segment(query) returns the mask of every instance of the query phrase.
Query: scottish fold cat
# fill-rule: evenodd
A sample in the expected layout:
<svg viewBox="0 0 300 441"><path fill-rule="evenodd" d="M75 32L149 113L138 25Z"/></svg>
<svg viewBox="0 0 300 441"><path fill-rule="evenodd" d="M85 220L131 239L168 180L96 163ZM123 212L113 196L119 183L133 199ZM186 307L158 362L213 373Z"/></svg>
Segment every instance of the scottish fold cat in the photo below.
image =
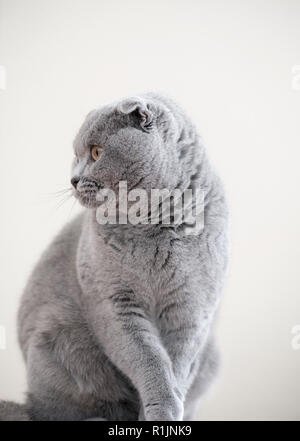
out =
<svg viewBox="0 0 300 441"><path fill-rule="evenodd" d="M194 418L201 397L215 376L217 368L217 353L214 346L213 325L225 278L228 258L227 222L228 212L222 184L210 164L196 129L184 112L170 98L154 93L149 93L100 107L88 115L74 141L75 156L72 169L73 194L85 208L82 214L65 226L42 256L30 278L22 298L18 319L19 339L27 369L28 387L27 403L22 407L9 402L0 402L0 419L63 420L103 419L110 420L166 420L171 421ZM117 191L119 181L127 181L128 189L141 188L148 192L152 189L201 189L204 193L204 228L195 234L187 234L184 220L178 224L99 224L96 214L100 203L97 196L100 189L107 188Z"/></svg>

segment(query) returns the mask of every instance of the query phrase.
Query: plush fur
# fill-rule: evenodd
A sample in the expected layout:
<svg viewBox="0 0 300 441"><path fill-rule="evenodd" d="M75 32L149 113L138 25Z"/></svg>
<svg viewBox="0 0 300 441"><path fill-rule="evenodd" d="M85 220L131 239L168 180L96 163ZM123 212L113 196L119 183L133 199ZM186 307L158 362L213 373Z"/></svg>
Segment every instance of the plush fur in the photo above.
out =
<svg viewBox="0 0 300 441"><path fill-rule="evenodd" d="M79 420L99 417L108 420L177 420L193 418L200 398L216 373L217 359L213 338L213 322L221 294L228 260L227 232L227 211L223 188L219 179L209 164L206 153L195 128L183 111L168 98L155 94L145 94L101 107L88 115L74 142L75 157L72 176L78 181L74 194L87 209L78 217L65 227L42 256L26 287L19 313L19 339L27 367L29 389L25 416L21 407L12 408L10 404L0 405L0 419L21 419L27 417L33 420ZM205 229L197 235L186 235L185 225L99 225L96 220L97 192L102 187L115 188L120 180L127 180L129 189L137 187L149 190L153 188L202 188L205 194ZM103 155L95 162L90 158L90 145L103 145Z"/></svg>

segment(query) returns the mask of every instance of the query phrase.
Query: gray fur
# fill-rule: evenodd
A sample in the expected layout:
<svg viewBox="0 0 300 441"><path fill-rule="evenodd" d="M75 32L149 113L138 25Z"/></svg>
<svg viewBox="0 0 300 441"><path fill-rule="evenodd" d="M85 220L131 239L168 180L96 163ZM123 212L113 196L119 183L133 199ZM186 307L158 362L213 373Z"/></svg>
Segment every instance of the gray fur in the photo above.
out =
<svg viewBox="0 0 300 441"><path fill-rule="evenodd" d="M13 402L7 401L0 401L0 421L28 421L29 419L28 413L25 405L19 404Z"/></svg>
<svg viewBox="0 0 300 441"><path fill-rule="evenodd" d="M27 367L29 390L27 404L29 418L36 420L73 420L99 418L110 420L177 420L193 418L200 397L214 377L217 365L213 339L213 323L222 290L227 264L227 211L222 185L208 162L206 153L195 128L177 105L167 98L156 94L146 94L139 97L131 98L96 109L88 115L74 142L75 158L72 173L80 178L75 195L88 209L63 229L43 255L28 282L19 313L19 339ZM98 225L95 214L97 190L102 187L115 188L119 180L128 180L128 188L202 188L205 193L205 226L202 234L186 236L184 226L140 225ZM94 144L104 146L104 152L98 161L91 162L89 146Z"/></svg>

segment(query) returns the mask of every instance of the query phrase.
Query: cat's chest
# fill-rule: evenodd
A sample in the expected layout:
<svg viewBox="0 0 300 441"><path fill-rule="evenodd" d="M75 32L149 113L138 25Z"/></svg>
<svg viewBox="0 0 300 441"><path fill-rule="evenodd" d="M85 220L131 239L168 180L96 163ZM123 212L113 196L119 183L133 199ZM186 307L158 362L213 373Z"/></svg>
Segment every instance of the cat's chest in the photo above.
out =
<svg viewBox="0 0 300 441"><path fill-rule="evenodd" d="M155 281L162 278L177 264L178 270L180 265L180 251L167 238L159 240L150 239L146 236L136 238L123 242L117 240L113 238L106 242L103 249L103 253L106 257L106 261L112 263L118 271L124 275L126 273L148 281L155 278Z"/></svg>
<svg viewBox="0 0 300 441"><path fill-rule="evenodd" d="M148 293L162 291L168 284L170 280L182 279L186 266L186 260L183 254L184 248L179 240L167 236L156 238L146 237L121 237L117 235L99 235L93 242L81 244L81 255L79 269L81 278L90 283L94 282L101 285L105 285L107 290L109 285L123 285L139 291L143 290Z"/></svg>

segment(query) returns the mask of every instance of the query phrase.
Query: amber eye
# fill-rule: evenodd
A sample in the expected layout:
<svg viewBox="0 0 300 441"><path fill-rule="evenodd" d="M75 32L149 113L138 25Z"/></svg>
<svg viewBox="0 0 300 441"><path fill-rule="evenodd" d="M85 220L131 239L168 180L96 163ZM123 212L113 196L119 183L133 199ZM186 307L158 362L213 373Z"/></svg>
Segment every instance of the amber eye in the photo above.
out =
<svg viewBox="0 0 300 441"><path fill-rule="evenodd" d="M101 155L103 151L103 147L95 145L91 147L91 155L94 161L98 160Z"/></svg>

